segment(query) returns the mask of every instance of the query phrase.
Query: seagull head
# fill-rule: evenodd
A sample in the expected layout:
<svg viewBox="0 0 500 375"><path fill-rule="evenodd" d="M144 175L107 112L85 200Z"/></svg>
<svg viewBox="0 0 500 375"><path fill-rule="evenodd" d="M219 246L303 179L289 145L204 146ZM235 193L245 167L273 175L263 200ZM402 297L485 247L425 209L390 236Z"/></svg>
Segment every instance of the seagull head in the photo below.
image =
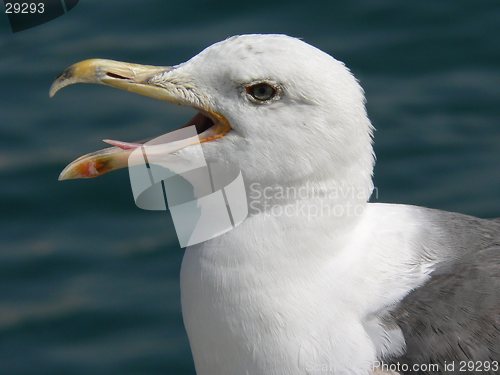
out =
<svg viewBox="0 0 500 375"><path fill-rule="evenodd" d="M374 160L372 148L372 127L366 113L364 94L359 84L344 64L318 49L298 39L283 35L243 35L233 37L212 45L185 63L174 66L156 67L99 59L84 60L69 67L55 80L50 90L51 97L63 87L77 83L94 83L106 85L196 109L198 113L184 125L195 125L206 160L233 163L241 170L246 181L258 182L266 185L273 184L300 185L306 181L321 184L331 181L356 185L371 191L371 177ZM61 174L59 179L90 178L127 166L128 155L141 144L107 140L113 147L82 156L67 166ZM175 152L188 158L192 148L188 146Z"/></svg>

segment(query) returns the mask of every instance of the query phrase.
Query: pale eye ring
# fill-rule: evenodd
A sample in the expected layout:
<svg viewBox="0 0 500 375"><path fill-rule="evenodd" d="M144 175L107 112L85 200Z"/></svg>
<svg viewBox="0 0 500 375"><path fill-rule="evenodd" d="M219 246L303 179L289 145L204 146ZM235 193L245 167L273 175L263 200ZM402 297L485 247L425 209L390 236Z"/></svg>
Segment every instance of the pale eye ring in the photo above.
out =
<svg viewBox="0 0 500 375"><path fill-rule="evenodd" d="M258 82L245 87L246 93L253 99L258 102L266 102L275 98L278 93L278 89L274 86L267 82Z"/></svg>

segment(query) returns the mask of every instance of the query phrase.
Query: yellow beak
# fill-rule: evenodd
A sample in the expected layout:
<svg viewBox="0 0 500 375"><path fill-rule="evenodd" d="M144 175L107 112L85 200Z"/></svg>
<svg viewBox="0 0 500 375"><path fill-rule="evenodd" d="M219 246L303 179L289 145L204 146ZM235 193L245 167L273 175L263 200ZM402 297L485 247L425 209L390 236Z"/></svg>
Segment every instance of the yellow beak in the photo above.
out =
<svg viewBox="0 0 500 375"><path fill-rule="evenodd" d="M199 132L199 142L208 142L221 138L231 130L231 126L224 116L209 108L208 101L196 88L187 76L178 76L175 68L143 65L100 59L92 59L79 62L67 68L52 84L49 94L51 98L61 89L67 86L78 83L89 83L106 85L172 103L191 106L196 108L201 112L188 122L185 126L194 125L200 126L196 122L205 124ZM59 180L82 178L93 178L114 170L126 167L128 163L128 157L134 149L141 146L141 144L116 141L106 141L114 146L82 156L71 163L60 173Z"/></svg>

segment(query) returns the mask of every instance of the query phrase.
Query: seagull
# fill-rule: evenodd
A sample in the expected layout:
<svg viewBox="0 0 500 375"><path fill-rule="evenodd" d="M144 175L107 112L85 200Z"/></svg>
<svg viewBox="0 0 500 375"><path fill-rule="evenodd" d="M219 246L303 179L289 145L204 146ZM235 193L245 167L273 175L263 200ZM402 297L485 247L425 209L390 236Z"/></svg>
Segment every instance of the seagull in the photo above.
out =
<svg viewBox="0 0 500 375"><path fill-rule="evenodd" d="M77 83L102 84L195 109L198 113L185 125L194 125L207 161L223 161L239 169L243 175L249 214L243 222L225 234L186 248L180 272L182 314L198 375L256 375L416 373L467 373L499 374L500 353L500 221L402 204L368 203L374 189L372 178L374 164L373 127L367 115L363 89L345 64L299 39L283 35L238 35L214 44L186 62L175 66L150 66L99 59L84 60L69 67L53 82L49 96L66 86ZM83 156L67 166L60 175L60 180L96 177L128 165L128 157L142 143L106 140L112 147ZM174 153L187 159L195 155L189 143Z"/></svg>

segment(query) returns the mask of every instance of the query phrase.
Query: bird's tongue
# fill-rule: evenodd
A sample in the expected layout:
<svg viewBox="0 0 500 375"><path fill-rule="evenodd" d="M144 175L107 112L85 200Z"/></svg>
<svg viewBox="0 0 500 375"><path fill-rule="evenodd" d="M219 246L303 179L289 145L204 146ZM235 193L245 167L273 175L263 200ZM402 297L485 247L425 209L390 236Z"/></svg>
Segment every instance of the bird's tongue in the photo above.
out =
<svg viewBox="0 0 500 375"><path fill-rule="evenodd" d="M102 141L112 146L90 153L84 155L78 158L66 166L59 176L59 180L95 178L112 171L124 168L128 166L129 158L133 151L141 147L149 141L147 140L136 142L129 142L107 139ZM186 145L171 143L169 147L164 148L165 152L174 152ZM162 136L164 137L175 132L175 131Z"/></svg>
<svg viewBox="0 0 500 375"><path fill-rule="evenodd" d="M105 139L104 142L112 146L107 148L84 155L67 165L59 176L59 180L87 178L92 178L100 176L111 171L123 168L128 166L129 157L134 150L142 146L149 141L139 142L128 142L116 140ZM156 138L167 142L162 148L162 152L167 153L171 153L188 146L192 144L192 141L180 139L179 136L170 137L170 135L179 134L179 131L184 134L191 133L180 130L193 126L194 134L198 134L198 143L209 142L223 137L231 128L226 120L222 118L222 120L216 123L202 113L198 113L184 125L177 130Z"/></svg>
<svg viewBox="0 0 500 375"><path fill-rule="evenodd" d="M106 139L104 142L113 146L84 155L67 165L59 176L59 180L95 178L109 172L129 166L129 158L133 151L145 144L148 144L152 141L141 143L133 143ZM193 144L193 139L186 138L167 142L160 147L156 152L166 153L167 154L172 153ZM159 139L168 137L176 132L175 131L154 139Z"/></svg>
<svg viewBox="0 0 500 375"><path fill-rule="evenodd" d="M112 146L118 147L119 148L123 150L133 150L143 145L141 144L143 143L133 143L115 140L105 139L102 141Z"/></svg>

